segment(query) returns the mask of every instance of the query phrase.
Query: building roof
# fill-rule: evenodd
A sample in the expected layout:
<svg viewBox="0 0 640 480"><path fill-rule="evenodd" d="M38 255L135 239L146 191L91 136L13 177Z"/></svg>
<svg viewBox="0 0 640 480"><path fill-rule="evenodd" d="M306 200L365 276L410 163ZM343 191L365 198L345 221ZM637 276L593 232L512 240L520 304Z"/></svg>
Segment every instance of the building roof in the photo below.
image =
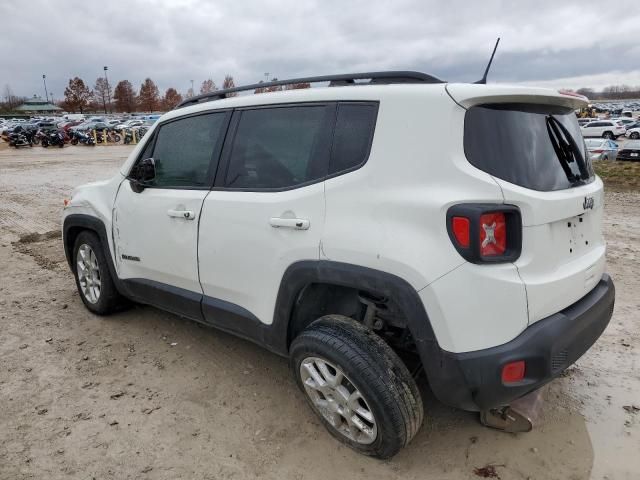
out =
<svg viewBox="0 0 640 480"><path fill-rule="evenodd" d="M33 97L25 101L23 104L16 108L16 111L36 112L55 111L60 111L63 109L54 105L38 96L34 95Z"/></svg>

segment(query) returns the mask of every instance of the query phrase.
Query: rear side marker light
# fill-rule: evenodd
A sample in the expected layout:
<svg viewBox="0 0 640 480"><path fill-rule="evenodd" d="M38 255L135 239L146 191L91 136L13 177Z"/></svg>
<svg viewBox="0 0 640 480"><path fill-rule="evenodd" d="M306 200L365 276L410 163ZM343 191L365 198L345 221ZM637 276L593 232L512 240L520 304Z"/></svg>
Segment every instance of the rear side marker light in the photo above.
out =
<svg viewBox="0 0 640 480"><path fill-rule="evenodd" d="M518 382L523 380L525 375L526 368L525 367L525 361L521 360L505 364L502 369L502 382L505 384Z"/></svg>
<svg viewBox="0 0 640 480"><path fill-rule="evenodd" d="M470 222L468 218L462 217L453 217L452 222L452 226L453 234L456 240L461 247L468 248L470 244Z"/></svg>
<svg viewBox="0 0 640 480"><path fill-rule="evenodd" d="M499 212L480 215L480 252L482 257L499 256L504 254L507 246L506 229L506 221L504 213Z"/></svg>

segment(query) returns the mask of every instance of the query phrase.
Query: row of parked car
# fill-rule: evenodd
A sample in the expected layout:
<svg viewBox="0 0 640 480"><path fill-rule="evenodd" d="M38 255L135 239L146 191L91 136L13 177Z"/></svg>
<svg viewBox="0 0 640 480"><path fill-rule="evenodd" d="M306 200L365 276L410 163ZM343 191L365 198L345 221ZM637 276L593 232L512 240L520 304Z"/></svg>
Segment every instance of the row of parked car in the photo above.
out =
<svg viewBox="0 0 640 480"><path fill-rule="evenodd" d="M92 146L97 143L110 142L118 143L123 140L125 144L135 142L143 137L159 116L153 118L135 118L131 119L119 118L92 117L88 119L80 118L33 118L27 121L23 119L0 120L0 137L16 148L26 146L41 145L45 147L52 145L63 147L68 143L73 145L82 144Z"/></svg>
<svg viewBox="0 0 640 480"><path fill-rule="evenodd" d="M600 137L608 139L615 139L622 136L635 140L640 139L640 120L627 117L608 119L588 118L582 118L578 119L582 133L585 138L594 137Z"/></svg>
<svg viewBox="0 0 640 480"><path fill-rule="evenodd" d="M94 117L87 119L80 119L50 118L34 117L29 120L21 119L9 119L11 120L0 119L0 134L10 134L14 128L18 126L27 131L35 131L39 130L46 131L62 130L69 131L106 130L119 130L143 128L149 128L158 119L138 119Z"/></svg>
<svg viewBox="0 0 640 480"><path fill-rule="evenodd" d="M625 160L636 161L640 160L640 140L630 140L624 143L622 146L613 140L598 138L586 138L585 141L590 158L593 161L604 160L602 161L615 160Z"/></svg>

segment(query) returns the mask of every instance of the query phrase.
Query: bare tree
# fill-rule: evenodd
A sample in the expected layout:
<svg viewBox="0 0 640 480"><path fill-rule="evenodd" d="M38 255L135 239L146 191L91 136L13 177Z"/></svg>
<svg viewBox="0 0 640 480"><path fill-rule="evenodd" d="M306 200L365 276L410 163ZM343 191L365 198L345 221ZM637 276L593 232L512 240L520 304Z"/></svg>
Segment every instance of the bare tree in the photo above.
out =
<svg viewBox="0 0 640 480"><path fill-rule="evenodd" d="M95 100L101 102L104 109L105 115L107 112L108 100L111 96L111 88L107 81L104 77L99 77L96 81L94 88L94 96Z"/></svg>
<svg viewBox="0 0 640 480"><path fill-rule="evenodd" d="M6 84L3 91L4 103L4 108L9 111L11 111L18 106L20 102L20 98L15 95L12 89L9 84Z"/></svg>
<svg viewBox="0 0 640 480"><path fill-rule="evenodd" d="M224 79L222 87L222 89L227 89L234 88L235 86L234 80L232 76L227 74ZM233 96L237 96L237 92L233 92L226 95L230 97Z"/></svg>
<svg viewBox="0 0 640 480"><path fill-rule="evenodd" d="M204 81L203 80L200 90L200 94L204 94L212 92L217 90L217 88L213 80L212 79L208 79Z"/></svg>

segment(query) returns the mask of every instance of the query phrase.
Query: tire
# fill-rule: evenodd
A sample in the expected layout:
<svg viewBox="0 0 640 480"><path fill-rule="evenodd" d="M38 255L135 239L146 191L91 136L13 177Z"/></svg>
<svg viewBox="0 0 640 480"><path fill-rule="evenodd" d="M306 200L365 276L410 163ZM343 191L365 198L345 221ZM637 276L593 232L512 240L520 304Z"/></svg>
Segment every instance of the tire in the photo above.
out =
<svg viewBox="0 0 640 480"><path fill-rule="evenodd" d="M75 145L74 146L78 144L78 140L74 138L75 139L73 139L70 141L71 145Z"/></svg>
<svg viewBox="0 0 640 480"><path fill-rule="evenodd" d="M630 138L635 140L636 139L640 139L640 133L636 132L633 132L630 134Z"/></svg>
<svg viewBox="0 0 640 480"><path fill-rule="evenodd" d="M353 449L363 454L383 459L392 457L412 440L423 422L423 403L417 386L405 365L396 354L378 335L352 319L338 315L328 315L316 320L293 341L290 350L290 366L299 387L305 395L309 404L333 436ZM367 428L361 429L347 426L345 411L350 419L354 419ZM311 372L318 374L325 383L318 382ZM338 383L332 387L331 382L341 378ZM352 409L359 408L356 414Z"/></svg>
<svg viewBox="0 0 640 480"><path fill-rule="evenodd" d="M121 141L121 137L119 135L115 134L113 137L113 142L115 143L119 143Z"/></svg>
<svg viewBox="0 0 640 480"><path fill-rule="evenodd" d="M125 308L128 303L125 298L120 295L116 288L112 279L101 242L95 233L90 231L82 231L76 239L73 251L73 267L76 284L80 297L88 310L99 315L106 315ZM83 271L87 271L87 266L92 265L93 269L88 276L81 273L79 262L84 263Z"/></svg>
<svg viewBox="0 0 640 480"><path fill-rule="evenodd" d="M603 161L607 161L609 160L608 156L604 156L602 159Z"/></svg>
<svg viewBox="0 0 640 480"><path fill-rule="evenodd" d="M613 133L609 131L607 131L602 134L603 139L604 138L609 139L613 139L614 137Z"/></svg>

